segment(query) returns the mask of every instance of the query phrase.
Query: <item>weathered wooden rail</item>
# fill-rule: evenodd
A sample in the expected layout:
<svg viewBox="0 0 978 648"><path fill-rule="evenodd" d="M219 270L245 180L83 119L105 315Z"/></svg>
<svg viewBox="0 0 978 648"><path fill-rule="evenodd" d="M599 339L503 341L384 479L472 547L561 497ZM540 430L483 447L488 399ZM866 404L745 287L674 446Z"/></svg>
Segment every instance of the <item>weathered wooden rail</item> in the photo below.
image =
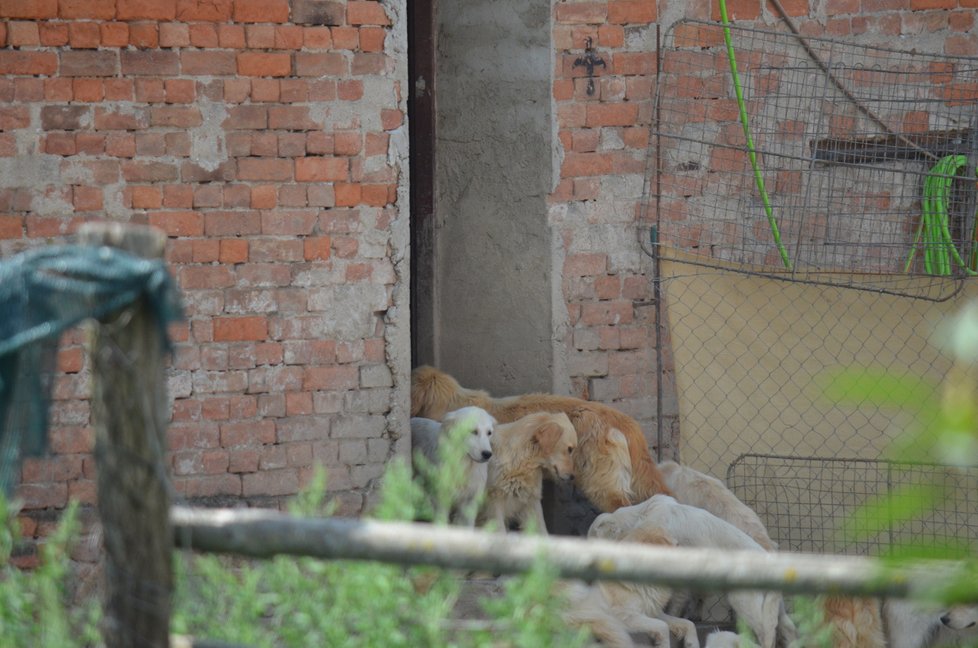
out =
<svg viewBox="0 0 978 648"><path fill-rule="evenodd" d="M257 558L291 555L331 559L375 560L406 565L429 565L461 570L478 570L504 574L527 571L538 557L543 555L562 577L589 580L603 579L663 584L675 587L710 590L767 589L793 593L835 593L911 598L925 597L932 589L948 582L960 565L946 560L896 567L866 557L791 553L769 553L692 548L670 548L578 538L495 533L464 528L341 518L300 518L269 510L205 509L176 506L171 512L175 544L183 548Z"/></svg>

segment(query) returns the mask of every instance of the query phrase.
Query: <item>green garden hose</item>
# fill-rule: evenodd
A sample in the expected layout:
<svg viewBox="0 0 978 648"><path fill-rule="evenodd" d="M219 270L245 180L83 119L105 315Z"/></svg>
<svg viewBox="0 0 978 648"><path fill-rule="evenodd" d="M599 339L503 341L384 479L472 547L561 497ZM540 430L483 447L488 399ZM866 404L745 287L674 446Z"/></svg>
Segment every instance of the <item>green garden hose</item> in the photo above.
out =
<svg viewBox="0 0 978 648"><path fill-rule="evenodd" d="M782 242L779 229L759 167L755 148L749 127L748 118L732 43L725 0L719 0L719 6L726 48L739 111L740 119L746 139L749 157L756 185L759 191L772 234L783 264L788 270L792 269L787 251Z"/></svg>
<svg viewBox="0 0 978 648"><path fill-rule="evenodd" d="M968 264L963 261L950 233L948 206L951 185L956 174L968 164L967 156L962 155L949 155L938 161L929 171L924 182L921 219L912 248L905 264L905 271L909 273L918 244L922 246L924 269L927 274L936 275L951 275L952 260L969 275L978 275L973 267L974 263Z"/></svg>

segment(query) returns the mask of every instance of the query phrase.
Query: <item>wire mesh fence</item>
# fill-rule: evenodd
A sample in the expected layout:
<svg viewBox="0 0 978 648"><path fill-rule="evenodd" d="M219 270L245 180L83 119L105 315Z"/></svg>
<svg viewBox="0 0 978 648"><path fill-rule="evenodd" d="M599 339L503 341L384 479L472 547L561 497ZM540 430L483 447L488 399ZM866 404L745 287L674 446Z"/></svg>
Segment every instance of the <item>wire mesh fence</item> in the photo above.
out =
<svg viewBox="0 0 978 648"><path fill-rule="evenodd" d="M978 294L975 284L978 139L978 61L735 26L729 32L738 74L734 78L721 24L686 19L665 30L660 42L653 131L649 147L648 208L643 222L650 230L659 291L660 386L675 385L679 428L663 430L665 455L722 479L761 514L775 540L786 550L874 554L897 539L931 547L956 540L977 543L974 470L898 464L883 459L889 447L916 424L911 413L867 401L834 402L824 396L825 377L844 368L868 368L894 379L920 379L933 386L935 397L953 362L942 343L945 323ZM838 532L843 521L863 502L904 485L940 484L949 497L930 514L887 535L846 543ZM674 397L659 391L660 403Z"/></svg>
<svg viewBox="0 0 978 648"><path fill-rule="evenodd" d="M881 548L897 544L919 548L952 550L958 546L961 539L978 538L978 468L883 460L824 457L797 457L746 453L734 460L727 470L726 479L731 490L758 513L781 550L866 555L878 555ZM916 494L916 504L928 511L922 516L903 523L895 519L890 510L865 506L898 492Z"/></svg>
<svg viewBox="0 0 978 648"><path fill-rule="evenodd" d="M661 69L656 88L656 124L652 145L652 182L659 241L707 265L730 262L793 279L873 289L933 299L947 298L956 289L953 282L921 280L933 276L962 276L975 271L975 164L978 154L975 105L978 100L978 60L901 51L735 26L731 27L731 42L738 73L732 76L721 24L684 20L668 29L660 46Z"/></svg>

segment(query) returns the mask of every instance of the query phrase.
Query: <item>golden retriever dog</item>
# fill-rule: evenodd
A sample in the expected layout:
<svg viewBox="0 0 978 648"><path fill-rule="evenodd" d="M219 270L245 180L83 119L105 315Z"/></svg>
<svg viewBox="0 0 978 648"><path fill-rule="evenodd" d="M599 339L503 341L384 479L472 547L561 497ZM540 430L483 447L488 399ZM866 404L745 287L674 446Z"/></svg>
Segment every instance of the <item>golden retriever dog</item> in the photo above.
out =
<svg viewBox="0 0 978 648"><path fill-rule="evenodd" d="M671 494L651 457L647 442L639 425L633 418L609 406L572 397L540 393L494 398L484 391L464 388L451 376L433 367L421 366L413 370L411 388L411 415L439 419L447 412L468 405L480 406L502 423L512 422L532 412L563 412L570 416L583 450L576 455L579 472L578 486L587 498L600 509L607 512L636 502L640 502L657 493ZM610 433L613 428L625 437L628 453L628 462L623 461L616 436ZM623 488L627 474L629 487Z"/></svg>
<svg viewBox="0 0 978 648"><path fill-rule="evenodd" d="M571 480L574 475L573 455L577 445L577 434L565 413L536 412L523 417L511 423L497 425L492 440L493 458L489 461L485 504L478 520L483 523L491 519L497 523L499 530L506 531L509 520L515 520L524 531L529 523L534 524L538 533L547 534L541 502L544 473L561 480Z"/></svg>
<svg viewBox="0 0 978 648"><path fill-rule="evenodd" d="M821 607L823 611L825 623L832 628L832 648L885 648L886 644L879 600L874 598L854 597L838 595L821 597Z"/></svg>
<svg viewBox="0 0 978 648"><path fill-rule="evenodd" d="M678 502L704 509L716 516L732 524L752 537L760 546L769 551L777 550L777 545L772 540L757 513L741 501L718 479L691 468L672 461L664 461L657 465Z"/></svg>
<svg viewBox="0 0 978 648"><path fill-rule="evenodd" d="M636 527L649 525L661 529L675 539L679 546L725 548L764 552L763 548L753 539L735 526L700 508L681 504L672 497L664 495L656 495L643 503L619 509L611 513L603 513L596 518L589 529L588 536L617 540ZM795 627L784 611L782 595L776 592L735 591L727 593L726 598L739 618L747 624L763 648L774 648L779 631L786 642L794 639Z"/></svg>
<svg viewBox="0 0 978 648"><path fill-rule="evenodd" d="M412 464L414 472L432 500L437 499L437 477L428 473L434 470L444 471L448 469L444 462L451 461L455 473L451 482L463 484L461 490L451 496L449 523L474 526L476 510L485 492L488 474L487 463L492 456L491 439L496 422L485 410L475 407L467 407L447 413L441 422L419 417L410 420L412 439ZM445 456L447 445L442 442L449 435L464 435L464 444L458 451L464 451L464 455L450 458Z"/></svg>

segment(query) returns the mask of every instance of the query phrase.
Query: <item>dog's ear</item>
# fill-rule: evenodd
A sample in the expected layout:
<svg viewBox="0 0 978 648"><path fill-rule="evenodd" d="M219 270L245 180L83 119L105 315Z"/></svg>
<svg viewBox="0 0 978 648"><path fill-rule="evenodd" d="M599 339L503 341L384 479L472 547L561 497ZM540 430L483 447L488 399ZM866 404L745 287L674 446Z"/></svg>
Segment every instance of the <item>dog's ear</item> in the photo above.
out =
<svg viewBox="0 0 978 648"><path fill-rule="evenodd" d="M628 447L627 439L623 433L617 428L611 427L613 428L609 428L608 433L603 438L604 443L608 446L617 447L627 451Z"/></svg>
<svg viewBox="0 0 978 648"><path fill-rule="evenodd" d="M533 441L540 447L542 454L549 454L553 452L562 435L563 431L559 425L551 421L549 421L539 426L535 431L533 437Z"/></svg>

